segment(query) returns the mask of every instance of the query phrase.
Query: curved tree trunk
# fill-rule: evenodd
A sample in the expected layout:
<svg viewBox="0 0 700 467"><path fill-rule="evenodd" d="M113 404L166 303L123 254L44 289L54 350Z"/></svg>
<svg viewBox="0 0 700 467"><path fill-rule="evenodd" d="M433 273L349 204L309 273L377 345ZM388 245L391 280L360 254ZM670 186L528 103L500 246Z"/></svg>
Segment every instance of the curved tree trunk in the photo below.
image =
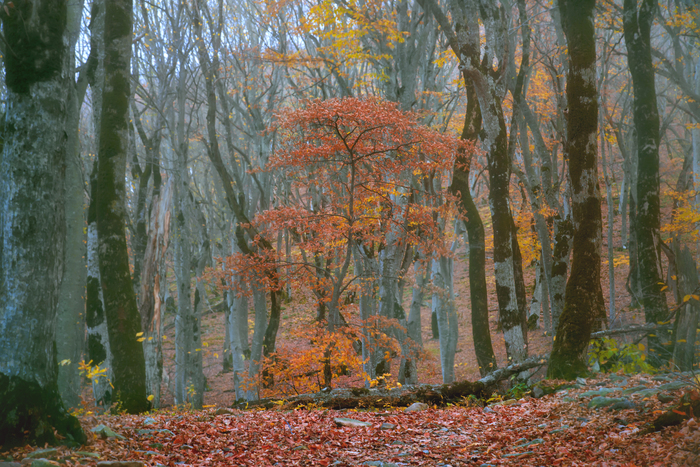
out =
<svg viewBox="0 0 700 467"><path fill-rule="evenodd" d="M651 54L650 30L657 5L657 0L643 0L639 8L637 0L624 0L624 31L634 92L633 110L637 139L637 149L638 153L636 201L637 205L635 234L637 243L638 272L641 301L647 323L656 323L668 319L668 308L665 295L662 291L663 283L663 274L660 253L660 190L659 167L659 114L656 100L655 77ZM649 362L658 368L668 361L673 351L670 331L661 331L647 336L649 351Z"/></svg>
<svg viewBox="0 0 700 467"><path fill-rule="evenodd" d="M0 188L0 356L0 445L7 448L28 443L40 444L57 442L55 433L82 443L87 440L77 420L66 413L58 391L57 379L58 373L54 340L58 296L62 277L64 244L64 214L63 197L66 154L66 122L68 87L71 82L68 76L68 55L64 40L67 18L67 3L49 0L35 1L17 0L4 6L12 14L2 15L6 45L18 53L5 55L6 116L0 169L4 175Z"/></svg>
<svg viewBox="0 0 700 467"><path fill-rule="evenodd" d="M131 413L138 413L148 410L150 405L146 397L145 364L142 346L140 342L141 323L131 278L125 232L125 184L126 158L128 147L128 108L130 89L130 67L132 24L132 0L115 0L105 3L105 50L104 63L105 75L103 87L98 156L97 205L97 222L100 271L110 345L113 355L114 393L121 409Z"/></svg>
<svg viewBox="0 0 700 467"><path fill-rule="evenodd" d="M474 346L480 373L482 377L498 368L492 345L488 317L488 292L485 271L485 235L484 228L479 211L474 202L470 191L469 182L471 156L466 150L460 149L455 160L453 175L450 191L458 197L461 214L465 216L465 226L467 231L469 254L469 277L471 308L471 318ZM478 102L473 87L465 76L466 89L468 102L461 139L476 143L481 126L481 115Z"/></svg>
<svg viewBox="0 0 700 467"><path fill-rule="evenodd" d="M572 379L587 371L586 353L591 333L600 317L605 315L600 276L602 233L602 220L600 194L597 169L597 151L596 142L598 109L595 76L595 39L593 19L595 0L560 0L561 17L569 48L569 69L567 77L567 97L569 108L567 115L568 136L566 146L569 157L569 169L571 184L574 231L571 275L567 283L564 308L557 330L547 376L558 378Z"/></svg>

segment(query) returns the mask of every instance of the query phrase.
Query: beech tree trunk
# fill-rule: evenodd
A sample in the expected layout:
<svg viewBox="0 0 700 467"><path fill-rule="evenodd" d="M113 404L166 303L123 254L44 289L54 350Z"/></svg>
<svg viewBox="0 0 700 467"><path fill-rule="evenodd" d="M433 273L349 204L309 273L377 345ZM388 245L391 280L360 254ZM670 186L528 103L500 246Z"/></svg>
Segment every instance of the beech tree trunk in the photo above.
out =
<svg viewBox="0 0 700 467"><path fill-rule="evenodd" d="M102 405L104 409L108 409L112 402L112 389L111 382L114 378L112 363L112 353L110 347L99 268L99 248L97 224L97 182L99 159L95 158L90 179L90 199L87 216L87 266L86 299L87 349L87 361L105 371L102 376L92 379L93 395L97 406ZM99 135L102 104L102 85L104 81L104 29L105 13L104 0L94 0L91 9L91 57L93 70L88 77L90 85L93 111L94 134Z"/></svg>
<svg viewBox="0 0 700 467"><path fill-rule="evenodd" d="M111 383L113 379L112 354L109 342L109 336L105 314L104 299L100 280L98 242L97 219L97 169L99 161L95 160L90 180L91 194L87 217L87 269L86 292L87 360L93 366L97 366L105 371L103 376L92 379L92 389L96 405L108 409L112 402L112 394L113 390Z"/></svg>
<svg viewBox="0 0 700 467"><path fill-rule="evenodd" d="M143 262L139 298L139 311L144 331L143 347L146 366L146 385L148 394L154 396L152 402L153 408L159 408L163 365L162 340L164 304L162 300L162 289L166 288L166 277L165 256L169 243L170 218L173 193L173 184L171 180L165 186L153 200L154 209L151 213L149 232Z"/></svg>
<svg viewBox="0 0 700 467"><path fill-rule="evenodd" d="M467 231L469 255L469 277L471 308L471 319L474 348L481 377L497 369L497 363L493 349L489 327L488 310L488 295L485 271L486 252L484 227L479 211L472 198L469 182L471 160L468 151L460 149L455 160L452 183L450 187L450 192L458 196L461 213L465 218L465 226ZM477 98L474 89L469 80L464 77L467 96L467 109L461 139L476 143L481 126L481 115Z"/></svg>
<svg viewBox="0 0 700 467"><path fill-rule="evenodd" d="M633 111L637 140L638 162L637 166L636 215L635 233L637 244L637 262L642 305L647 323L656 323L668 319L668 307L663 289L663 274L661 262L660 237L659 116L656 96L654 67L652 62L650 32L657 5L657 0L643 0L639 8L637 0L624 0L624 32L634 92ZM649 363L658 368L668 361L673 351L673 345L670 333L665 331L647 335L649 354Z"/></svg>
<svg viewBox="0 0 700 467"><path fill-rule="evenodd" d="M115 0L105 3L105 37L104 77L98 153L97 206L97 222L100 271L110 345L113 354L114 396L121 409L129 413L138 413L148 410L150 406L146 393L144 353L140 341L141 323L131 278L125 232L125 178L128 141L131 42L132 36L132 0Z"/></svg>
<svg viewBox="0 0 700 467"><path fill-rule="evenodd" d="M81 73L79 83L68 86L68 101L66 126L67 140L65 192L65 270L59 296L56 335L57 356L59 363L58 384L65 406L76 408L80 407L80 395L82 391L82 381L79 371L79 365L85 345L85 298L86 270L85 191L80 150L79 130L80 112L87 84L85 73ZM76 42L79 36L83 5L82 1L68 3L67 30L70 56L74 56ZM75 65L72 59L69 65L69 76L75 76Z"/></svg>
<svg viewBox="0 0 700 467"><path fill-rule="evenodd" d="M572 379L588 371L586 353L592 330L605 313L600 277L602 233L602 220L600 194L597 170L597 150L596 143L598 112L595 65L596 56L595 52L594 15L595 0L560 0L559 5L563 29L567 38L569 57L569 66L566 91L568 103L567 124L568 131L566 149L569 156L569 172L571 183L574 231L571 275L567 283L564 309L557 329L548 371L548 377Z"/></svg>
<svg viewBox="0 0 700 467"><path fill-rule="evenodd" d="M70 56L66 47L67 3L49 0L18 0L7 4L1 16L6 46L15 53L5 54L6 111L0 167L4 176L0 189L0 356L0 444L4 449L29 443L41 445L58 442L55 433L82 444L86 439L77 419L67 414L60 397L57 383L58 371L54 338L59 290L62 278L64 245L64 177L66 158L66 119L70 80L68 74Z"/></svg>

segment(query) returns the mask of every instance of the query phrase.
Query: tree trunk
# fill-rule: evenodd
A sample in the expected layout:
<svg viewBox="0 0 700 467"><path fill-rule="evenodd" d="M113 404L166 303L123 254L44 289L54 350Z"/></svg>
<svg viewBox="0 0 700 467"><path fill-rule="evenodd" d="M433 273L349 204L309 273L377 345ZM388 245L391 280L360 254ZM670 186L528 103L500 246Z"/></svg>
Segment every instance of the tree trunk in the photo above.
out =
<svg viewBox="0 0 700 467"><path fill-rule="evenodd" d="M485 236L483 223L478 209L473 200L469 184L471 156L466 150L460 149L455 160L452 183L449 191L458 197L460 213L465 217L465 226L467 231L469 255L469 281L470 289L472 333L475 351L480 374L484 376L498 367L492 345L488 317L488 292L485 271ZM481 126L481 115L478 101L472 83L464 76L467 96L467 110L461 137L463 141L469 141L476 144Z"/></svg>
<svg viewBox="0 0 700 467"><path fill-rule="evenodd" d="M67 414L60 397L57 382L58 372L54 339L58 296L62 277L65 233L63 196L66 155L66 123L68 87L71 83L68 73L70 57L66 45L67 4L63 2L18 0L5 6L6 15L2 15L3 31L7 47L16 52L5 54L6 116L0 169L4 175L0 188L0 374L0 444L6 449L19 445L57 443L56 434L83 444L86 438L77 419Z"/></svg>
<svg viewBox="0 0 700 467"><path fill-rule="evenodd" d="M85 345L85 294L86 272L85 191L80 152L79 127L80 111L85 93L86 81L84 73L77 84L68 87L68 101L66 127L67 134L65 188L65 261L64 276L59 293L56 332L57 358L59 362L58 385L64 403L67 407L76 408L80 407L80 396L82 388L82 381L79 372L79 365ZM67 30L69 41L69 55L74 56L76 43L80 30L83 1L69 3ZM72 59L69 66L69 76L75 76L75 65Z"/></svg>
<svg viewBox="0 0 700 467"><path fill-rule="evenodd" d="M415 284L412 290L412 297L411 304L407 321L407 332L409 353L407 355L402 353L402 359L399 371L399 383L404 384L414 385L418 383L417 365L417 361L419 357L419 353L423 348L422 334L421 313L427 280L427 265L415 261L414 266Z"/></svg>
<svg viewBox="0 0 700 467"><path fill-rule="evenodd" d="M564 309L557 329L548 372L549 377L571 379L587 372L587 350L591 332L605 313L600 278L600 270L602 234L602 218L597 169L597 151L596 142L598 114L595 67L594 0L560 0L562 25L567 38L569 54L569 67L566 90L569 109L567 116L568 133L566 147L569 158L569 171L571 184L574 231L571 275L567 283Z"/></svg>
<svg viewBox="0 0 700 467"><path fill-rule="evenodd" d="M139 311L144 331L143 347L146 366L146 379L147 393L154 396L152 403L154 408L160 408L160 399L163 363L162 344L162 338L164 305L161 300L161 287L167 288L166 269L164 262L169 243L170 220L173 191L173 184L170 180L153 200L154 208L151 213L148 239L144 255L139 297Z"/></svg>
<svg viewBox="0 0 700 467"><path fill-rule="evenodd" d="M554 245L552 263L551 288L550 296L552 297L551 310L551 321L550 328L554 336L558 328L560 318L563 312L565 303L566 293L567 276L569 267L569 259L571 251L574 229L570 216L563 217L565 218L557 217L554 221Z"/></svg>
<svg viewBox="0 0 700 467"><path fill-rule="evenodd" d="M250 401L259 399L259 393L260 369L263 362L263 355L264 339L266 334L267 322L267 313L266 292L262 286L257 284L252 284L253 305L255 314L253 338L252 340L250 360L248 371L249 388L246 392L246 400Z"/></svg>
<svg viewBox="0 0 700 467"><path fill-rule="evenodd" d="M695 358L695 348L698 320L700 313L699 301L692 297L682 303L678 311L678 316L674 325L673 340L675 344L673 358L674 363L680 371L692 371ZM686 248L681 249L676 246L674 250L678 265L679 292L681 297L699 294L698 286L700 279L695 262L690 251ZM658 335L659 331L653 333Z"/></svg>
<svg viewBox="0 0 700 467"><path fill-rule="evenodd" d="M87 335L87 362L105 371L103 375L92 379L92 388L96 406L102 405L104 409L108 409L112 402L112 395L113 389L110 382L114 380L112 360L112 354L109 343L109 336L104 306L104 299L100 280L97 223L97 174L99 161L95 159L90 180L91 194L87 217L87 246L86 313Z"/></svg>
<svg viewBox="0 0 700 467"><path fill-rule="evenodd" d="M114 394L120 409L130 413L138 413L148 410L150 405L146 397L145 364L142 346L140 342L141 324L131 278L125 231L125 184L126 158L128 147L128 108L130 92L130 67L132 28L132 0L115 0L105 3L105 36L104 77L98 153L97 206L97 222L100 271L110 345L113 354Z"/></svg>
<svg viewBox="0 0 700 467"><path fill-rule="evenodd" d="M246 394L244 381L246 377L245 370L245 359L249 359L250 355L250 351L248 348L248 300L243 282L238 275L234 273L230 280L230 285L231 289L227 291L227 303L229 310L229 319L227 325L230 342L230 347L231 361L233 376L233 385L237 400L246 399ZM235 242L232 241L233 253L236 253Z"/></svg>
<svg viewBox="0 0 700 467"><path fill-rule="evenodd" d="M454 362L458 337L458 329L457 314L455 309L452 279L452 260L444 256L432 260L432 279L434 290L432 297L432 305L434 312L437 317L440 336L440 357L443 383L450 383L454 381Z"/></svg>
<svg viewBox="0 0 700 467"><path fill-rule="evenodd" d="M634 92L633 112L637 138L638 163L637 168L637 198L636 228L637 252L641 297L641 301L647 323L656 323L668 319L668 308L665 294L662 290L663 284L663 275L660 253L660 190L659 167L659 114L657 106L654 70L651 54L650 32L657 5L657 0L643 0L639 8L636 0L624 0L624 32ZM647 336L650 363L657 368L667 363L674 349L670 333L663 331L656 334Z"/></svg>

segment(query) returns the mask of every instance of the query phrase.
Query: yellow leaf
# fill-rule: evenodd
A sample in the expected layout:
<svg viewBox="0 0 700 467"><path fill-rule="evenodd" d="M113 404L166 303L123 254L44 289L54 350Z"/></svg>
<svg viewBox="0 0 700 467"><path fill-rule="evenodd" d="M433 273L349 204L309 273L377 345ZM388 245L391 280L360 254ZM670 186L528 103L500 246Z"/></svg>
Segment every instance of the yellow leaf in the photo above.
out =
<svg viewBox="0 0 700 467"><path fill-rule="evenodd" d="M691 296L690 295L686 295L683 297L683 301L684 303L690 300Z"/></svg>
<svg viewBox="0 0 700 467"><path fill-rule="evenodd" d="M662 292L666 290L667 288L668 290L668 286L663 286L660 291L662 291Z"/></svg>
<svg viewBox="0 0 700 467"><path fill-rule="evenodd" d="M148 396L147 399L149 401L153 401L154 399L154 394L153 396L152 394Z"/></svg>
<svg viewBox="0 0 700 467"><path fill-rule="evenodd" d="M645 348L644 344L641 344L641 342L638 346L638 347L640 351L644 351L645 349Z"/></svg>
<svg viewBox="0 0 700 467"><path fill-rule="evenodd" d="M700 296L696 295L695 296L694 294L690 296L697 301L700 301Z"/></svg>
<svg viewBox="0 0 700 467"><path fill-rule="evenodd" d="M677 343L685 343L687 342L686 339L681 339L677 340Z"/></svg>
<svg viewBox="0 0 700 467"><path fill-rule="evenodd" d="M71 363L71 360L67 359L62 360L59 364L59 365L63 366L68 365Z"/></svg>
<svg viewBox="0 0 700 467"><path fill-rule="evenodd" d="M142 342L146 340L146 338L142 337L136 340L139 342Z"/></svg>
<svg viewBox="0 0 700 467"><path fill-rule="evenodd" d="M141 337L144 333L142 332L140 332L136 334L136 337Z"/></svg>

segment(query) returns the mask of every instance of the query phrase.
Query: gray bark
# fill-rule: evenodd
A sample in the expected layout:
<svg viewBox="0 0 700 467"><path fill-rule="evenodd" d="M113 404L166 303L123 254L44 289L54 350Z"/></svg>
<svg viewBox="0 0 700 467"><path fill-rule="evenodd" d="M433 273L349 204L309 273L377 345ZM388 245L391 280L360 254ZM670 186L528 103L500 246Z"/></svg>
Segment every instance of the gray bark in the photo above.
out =
<svg viewBox="0 0 700 467"><path fill-rule="evenodd" d="M681 249L674 245L675 254L678 266L679 291L681 298L691 294L690 299L682 303L678 312L678 316L674 324L673 343L674 341L673 358L674 363L680 371L692 371L694 366L698 320L700 313L700 301L692 297L700 292L699 287L700 277L698 273L695 261L687 246Z"/></svg>
<svg viewBox="0 0 700 467"><path fill-rule="evenodd" d="M68 97L66 121L67 144L66 151L65 207L65 227L66 231L64 263L64 276L59 294L56 333L57 358L59 362L58 386L65 405L69 407L79 408L82 382L79 372L79 364L85 345L85 295L86 271L85 192L80 153L79 130L80 111L85 93L85 79L83 75L79 90L72 80L68 89ZM67 31L69 39L69 55L74 55L82 15L83 1L68 3L68 16ZM70 60L69 76L73 77L75 73L74 61Z"/></svg>
<svg viewBox="0 0 700 467"><path fill-rule="evenodd" d="M162 348L164 304L162 298L164 291L167 287L165 259L167 249L169 245L170 220L173 191L172 180L170 180L161 191L160 195L153 200L154 208L151 213L149 232L144 256L139 295L139 312L141 316L144 333L143 348L146 365L146 383L148 395L153 395L152 406L158 409L161 405L161 384L163 376L163 359Z"/></svg>
<svg viewBox="0 0 700 467"><path fill-rule="evenodd" d="M431 275L435 290L432 295L432 308L437 317L439 333L440 357L443 383L450 383L454 381L454 362L458 337L458 321L455 307L452 275L453 261L449 258L443 256L432 260Z"/></svg>
<svg viewBox="0 0 700 467"><path fill-rule="evenodd" d="M56 351L54 340L58 298L62 278L65 234L64 198L64 179L67 147L66 120L70 80L68 74L70 58L65 34L67 19L67 6L64 2L19 0L3 5L7 14L1 16L5 44L11 50L21 50L21 55L10 53L4 54L6 94L3 145L0 160L3 181L0 185L0 356L0 444L6 449L19 445L53 443L57 441L54 432L83 444L86 440L77 420L66 413L58 391Z"/></svg>

